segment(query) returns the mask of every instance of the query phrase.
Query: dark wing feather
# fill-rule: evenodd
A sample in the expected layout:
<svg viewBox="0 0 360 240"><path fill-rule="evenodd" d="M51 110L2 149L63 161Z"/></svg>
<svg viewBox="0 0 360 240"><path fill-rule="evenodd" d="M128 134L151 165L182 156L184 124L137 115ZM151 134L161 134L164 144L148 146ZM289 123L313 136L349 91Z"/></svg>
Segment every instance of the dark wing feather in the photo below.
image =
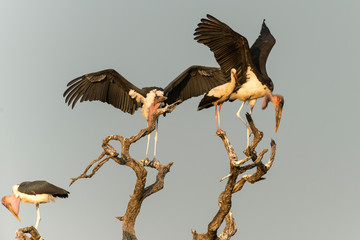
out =
<svg viewBox="0 0 360 240"><path fill-rule="evenodd" d="M267 76L268 76L266 70L266 63L268 56L276 41L269 29L266 25L264 20L263 19L262 28L259 36L257 39L251 47L250 50L252 57L252 59L256 67L258 68L262 75Z"/></svg>
<svg viewBox="0 0 360 240"><path fill-rule="evenodd" d="M195 40L209 47L214 54L217 61L225 75L228 81L230 81L230 73L232 68L236 68L238 78L237 85L243 84L246 80L246 73L247 67L253 65L250 53L247 39L234 31L228 26L214 17L208 14L208 19L201 19L201 23L198 24L198 28L195 29Z"/></svg>
<svg viewBox="0 0 360 240"><path fill-rule="evenodd" d="M164 90L164 94L169 98L166 101L167 104L171 104L179 100L184 101L192 97L199 96L207 92L213 88L219 85L226 83L227 81L221 69L213 67L198 66L194 65L195 66L191 66L183 72L176 78L171 82L170 82Z"/></svg>
<svg viewBox="0 0 360 240"><path fill-rule="evenodd" d="M113 69L108 69L97 72L90 73L74 79L67 84L68 88L64 93L65 101L68 105L72 104L72 108L74 107L78 100L80 100L80 102L97 100L108 103L125 112L132 114L142 105L130 97L129 92L131 89L144 96L144 92L128 81L121 75Z"/></svg>
<svg viewBox="0 0 360 240"><path fill-rule="evenodd" d="M18 191L29 195L44 194L50 194L54 196L55 197L67 198L70 192L45 181L44 181L38 180L40 181L36 181L30 182L31 181L24 182L19 185Z"/></svg>

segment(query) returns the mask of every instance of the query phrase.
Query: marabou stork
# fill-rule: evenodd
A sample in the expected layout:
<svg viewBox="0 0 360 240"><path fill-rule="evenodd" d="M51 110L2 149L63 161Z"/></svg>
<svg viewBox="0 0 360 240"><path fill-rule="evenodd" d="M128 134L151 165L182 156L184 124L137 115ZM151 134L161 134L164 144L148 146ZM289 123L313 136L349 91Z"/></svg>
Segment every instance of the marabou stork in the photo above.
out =
<svg viewBox="0 0 360 240"><path fill-rule="evenodd" d="M63 189L45 181L32 181L34 182L27 181L22 183L18 185L14 185L12 189L13 195L7 196L2 197L2 203L20 222L20 219L18 215L20 206L20 201L23 202L32 203L36 205L37 215L37 220L35 226L37 230L41 217L40 218L39 203L47 203L51 201L55 201L56 197L64 198L68 197L69 192Z"/></svg>
<svg viewBox="0 0 360 240"><path fill-rule="evenodd" d="M97 100L108 103L124 112L132 114L141 106L142 116L146 119L149 127L152 113L159 107L162 102L165 104L171 104L179 100L184 101L192 97L201 95L213 88L227 82L223 74L218 68L198 66L191 66L183 72L163 89L159 87L147 87L140 89L128 81L121 75L113 69L109 69L87 74L74 79L67 84L68 87L62 96L66 97L65 102L74 107L77 101L90 101ZM156 157L157 125L156 125L156 131L154 149L154 160ZM150 133L148 137L146 155L145 159L148 159L148 154L150 138Z"/></svg>
<svg viewBox="0 0 360 240"><path fill-rule="evenodd" d="M200 102L198 106L198 110L203 110L201 109L212 107L210 106L215 106L215 115L217 130L217 132L221 130L220 123L220 112L223 102L227 101L230 95L233 91L235 87L235 84L237 77L235 68L231 69L231 81L224 84L218 86L212 89L207 93L205 95ZM219 105L219 109L217 113L217 105Z"/></svg>
<svg viewBox="0 0 360 240"><path fill-rule="evenodd" d="M214 17L208 14L206 19L202 19L195 31L195 40L209 47L221 68L228 79L228 74L233 67L237 70L237 82L234 91L230 96L229 100L232 101L238 99L243 102L236 115L240 118L247 127L248 132L247 137L249 144L249 128L244 120L240 117L240 112L246 101L251 106L250 115L258 98L265 97L263 105L263 109L267 106L267 102L270 101L274 103L276 118L276 132L280 122L284 102L284 98L280 95L271 95L274 87L272 82L266 71L266 61L272 48L275 43L275 39L266 25L264 20L262 24L262 28L259 36L250 49L246 38L234 31L228 26Z"/></svg>

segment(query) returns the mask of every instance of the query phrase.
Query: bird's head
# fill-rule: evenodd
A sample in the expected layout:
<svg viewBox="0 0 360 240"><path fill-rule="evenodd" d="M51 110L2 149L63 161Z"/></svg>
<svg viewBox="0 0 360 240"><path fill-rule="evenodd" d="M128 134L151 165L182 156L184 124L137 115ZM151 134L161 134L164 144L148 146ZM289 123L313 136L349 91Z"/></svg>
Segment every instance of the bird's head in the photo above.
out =
<svg viewBox="0 0 360 240"><path fill-rule="evenodd" d="M167 97L163 96L157 96L156 94L155 99L155 100L157 103L161 103L165 101L166 99L167 101Z"/></svg>
<svg viewBox="0 0 360 240"><path fill-rule="evenodd" d="M20 222L20 219L18 215L20 206L20 198L15 197L15 195L12 195L8 196L4 196L2 199L2 204L17 218Z"/></svg>
<svg viewBox="0 0 360 240"><path fill-rule="evenodd" d="M275 109L276 125L276 132L277 132L280 122L282 114L282 111L284 103L284 97L281 95L272 95L272 94L270 91L269 93L265 95L263 104L262 105L262 109L265 109L267 106L269 101L271 101L274 105Z"/></svg>
<svg viewBox="0 0 360 240"><path fill-rule="evenodd" d="M235 68L232 68L231 71L231 77L233 77L236 81L237 79L237 72Z"/></svg>
<svg viewBox="0 0 360 240"><path fill-rule="evenodd" d="M154 105L159 104L159 105L168 99L166 98L168 97L163 96L163 92L161 91L155 91L154 100Z"/></svg>

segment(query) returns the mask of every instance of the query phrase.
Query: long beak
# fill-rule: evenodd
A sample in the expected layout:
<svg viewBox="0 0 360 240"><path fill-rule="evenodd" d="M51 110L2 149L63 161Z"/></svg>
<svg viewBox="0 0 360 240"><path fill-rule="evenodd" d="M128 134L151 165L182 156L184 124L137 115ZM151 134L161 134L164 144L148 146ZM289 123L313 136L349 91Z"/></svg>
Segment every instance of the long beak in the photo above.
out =
<svg viewBox="0 0 360 240"><path fill-rule="evenodd" d="M282 110L284 105L284 97L280 95L274 95L272 100L274 104L275 109L276 125L276 132L277 132L280 122L282 114Z"/></svg>
<svg viewBox="0 0 360 240"><path fill-rule="evenodd" d="M277 132L280 122L282 114L282 109L283 105L281 104L279 104L275 106L275 110L276 124L276 132Z"/></svg>
<svg viewBox="0 0 360 240"><path fill-rule="evenodd" d="M13 195L9 196L6 196L2 198L2 203L16 218L20 221L21 221L18 215L19 211L20 203L20 198L17 198Z"/></svg>
<svg viewBox="0 0 360 240"><path fill-rule="evenodd" d="M159 102L163 102L168 99L166 98L168 97L162 96L157 96L157 101Z"/></svg>

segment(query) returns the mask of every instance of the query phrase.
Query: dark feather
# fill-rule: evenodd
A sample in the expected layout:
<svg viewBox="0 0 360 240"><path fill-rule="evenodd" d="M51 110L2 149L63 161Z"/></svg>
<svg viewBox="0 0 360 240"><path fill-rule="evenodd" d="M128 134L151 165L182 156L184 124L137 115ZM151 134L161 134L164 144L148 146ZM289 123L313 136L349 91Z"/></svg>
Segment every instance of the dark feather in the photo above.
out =
<svg viewBox="0 0 360 240"><path fill-rule="evenodd" d="M250 49L246 38L234 31L227 25L214 17L208 14L206 19L202 19L195 31L195 38L194 39L210 48L227 79L229 81L231 67L237 69L237 75L238 79L236 85L236 89L246 82L246 71L249 66L262 83L267 85L272 92L273 88L273 85L271 80L266 73L266 60L275 42L275 38L271 34L264 21L263 23L260 35Z"/></svg>
<svg viewBox="0 0 360 240"><path fill-rule="evenodd" d="M22 182L19 186L18 191L29 195L44 194L50 194L55 197L66 198L67 198L70 192L45 181L41 180L36 181L30 182L31 181Z"/></svg>
<svg viewBox="0 0 360 240"><path fill-rule="evenodd" d="M167 104L171 104L179 100L184 101L192 97L199 96L207 92L213 88L227 82L227 81L220 68L199 66L193 65L195 66L191 66L183 72L176 78L171 82L170 82L164 90L164 95L168 97L166 101Z"/></svg>
<svg viewBox="0 0 360 240"><path fill-rule="evenodd" d="M204 95L204 96L200 102L198 106L198 111L203 110L201 109L208 108L214 106L213 102L214 102L219 99L219 98L212 96Z"/></svg>
<svg viewBox="0 0 360 240"><path fill-rule="evenodd" d="M80 102L87 101L91 101L96 100L108 103L121 110L128 113L133 114L142 104L133 99L129 96L129 92L131 89L145 97L146 92L140 89L128 81L121 75L113 69L109 69L96 72L90 73L74 79L67 84L68 88L64 93L65 101L69 106L71 103L73 108L79 99Z"/></svg>
<svg viewBox="0 0 360 240"><path fill-rule="evenodd" d="M260 71L264 76L268 76L266 70L266 63L268 56L276 41L269 29L266 25L265 23L265 19L264 18L263 22L259 37L257 39L251 47L250 50L254 64Z"/></svg>
<svg viewBox="0 0 360 240"><path fill-rule="evenodd" d="M208 14L208 19L201 19L201 23L198 24L198 28L195 29L195 40L209 47L212 52L213 52L216 59L227 79L227 81L230 81L230 72L232 68L236 68L238 77L237 84L240 85L246 82L246 71L247 67L252 65L252 61L247 40L246 38L239 34L234 31L228 26L214 17Z"/></svg>

